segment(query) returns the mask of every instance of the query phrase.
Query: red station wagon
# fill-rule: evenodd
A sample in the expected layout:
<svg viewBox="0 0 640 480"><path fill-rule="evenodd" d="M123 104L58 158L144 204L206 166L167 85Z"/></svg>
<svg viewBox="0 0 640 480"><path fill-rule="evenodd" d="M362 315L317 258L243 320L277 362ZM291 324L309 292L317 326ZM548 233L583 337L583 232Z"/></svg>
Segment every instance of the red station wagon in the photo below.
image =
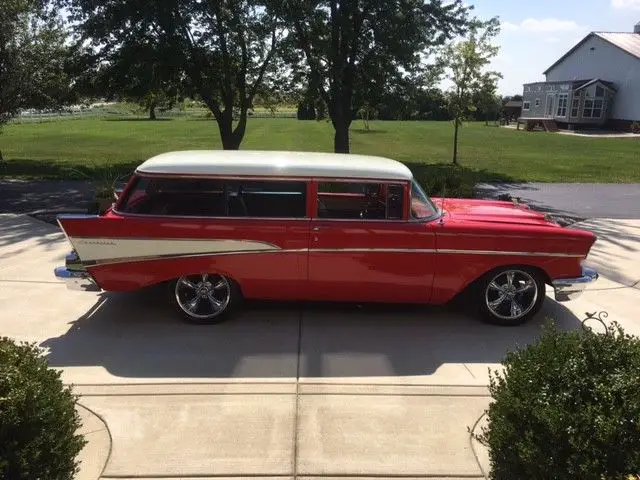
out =
<svg viewBox="0 0 640 480"><path fill-rule="evenodd" d="M565 228L525 205L510 202L428 197L403 163L372 156L293 152L214 151L186 151L156 155L139 166L114 205L101 215L60 215L59 222L73 247L65 266L55 269L56 277L66 280L70 288L92 291L130 291L165 282L170 285L170 298L187 320L197 323L216 323L230 313L244 298L257 299L442 304L462 293L468 294L478 313L487 320L504 325L522 324L538 312L545 298L545 283L553 286L557 302L576 298L598 274L581 266L596 238L591 232Z"/></svg>

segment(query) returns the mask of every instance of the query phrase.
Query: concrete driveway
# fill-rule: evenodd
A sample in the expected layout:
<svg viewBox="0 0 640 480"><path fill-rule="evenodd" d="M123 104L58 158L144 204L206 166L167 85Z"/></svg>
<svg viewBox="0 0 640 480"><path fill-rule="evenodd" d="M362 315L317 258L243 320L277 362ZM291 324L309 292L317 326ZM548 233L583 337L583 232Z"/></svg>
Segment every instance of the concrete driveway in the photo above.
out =
<svg viewBox="0 0 640 480"><path fill-rule="evenodd" d="M36 342L46 349L51 366L63 369L63 379L81 395L81 404L105 419L113 445L102 478L165 477L259 477L276 478L402 477L481 478L487 458L473 446L466 428L474 425L488 404L487 388L488 368L496 368L506 351L535 340L548 316L564 329L578 328L586 312L608 311L610 320L618 321L631 333L640 334L640 319L636 316L640 276L640 223L584 225L601 229L601 238L591 259L612 271L577 301L561 305L549 299L535 321L519 328L489 327L450 308L355 307L334 305L252 304L234 320L218 326L194 326L181 323L164 301L164 289L155 288L132 294L96 294L70 291L52 277L52 268L61 263L69 247L58 229L26 216L0 215L0 323L3 335ZM626 265L620 272L616 268L619 262Z"/></svg>

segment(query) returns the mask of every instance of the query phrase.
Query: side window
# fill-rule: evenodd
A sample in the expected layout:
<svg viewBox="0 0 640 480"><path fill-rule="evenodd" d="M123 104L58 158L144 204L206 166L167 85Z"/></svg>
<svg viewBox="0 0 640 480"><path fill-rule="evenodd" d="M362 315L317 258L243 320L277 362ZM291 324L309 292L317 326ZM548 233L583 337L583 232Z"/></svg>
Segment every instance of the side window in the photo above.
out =
<svg viewBox="0 0 640 480"><path fill-rule="evenodd" d="M306 218L306 191L307 183L299 181L227 181L228 195L229 216L237 217Z"/></svg>
<svg viewBox="0 0 640 480"><path fill-rule="evenodd" d="M130 193L119 206L120 210L126 213L157 215L186 216L224 216L226 211L225 200L225 186L221 181L208 179L182 179L160 178L141 178L137 179L136 183Z"/></svg>
<svg viewBox="0 0 640 480"><path fill-rule="evenodd" d="M154 215L220 217L263 217L298 218L306 217L306 182L292 181L244 181L209 179L160 179L139 177L128 195L119 205L119 210L126 213Z"/></svg>
<svg viewBox="0 0 640 480"><path fill-rule="evenodd" d="M341 219L367 219L372 220L403 219L404 186L400 184L335 182L323 182L318 185L317 214L318 218Z"/></svg>

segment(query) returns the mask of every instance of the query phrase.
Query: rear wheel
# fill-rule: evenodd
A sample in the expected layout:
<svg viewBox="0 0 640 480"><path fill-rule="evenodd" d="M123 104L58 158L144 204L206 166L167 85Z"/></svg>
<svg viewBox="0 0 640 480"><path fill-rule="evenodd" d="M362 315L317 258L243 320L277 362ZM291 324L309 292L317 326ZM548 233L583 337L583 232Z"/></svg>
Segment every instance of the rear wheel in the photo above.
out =
<svg viewBox="0 0 640 480"><path fill-rule="evenodd" d="M545 283L541 274L534 270L523 267L510 267L494 271L486 275L479 281L475 296L476 303L480 305L480 310L485 320L491 323L507 326L523 324L532 318L541 308L545 298Z"/></svg>
<svg viewBox="0 0 640 480"><path fill-rule="evenodd" d="M219 274L184 275L170 283L170 296L187 322L199 324L209 324L218 323L226 319L231 312L241 302L241 293L236 283L231 279Z"/></svg>

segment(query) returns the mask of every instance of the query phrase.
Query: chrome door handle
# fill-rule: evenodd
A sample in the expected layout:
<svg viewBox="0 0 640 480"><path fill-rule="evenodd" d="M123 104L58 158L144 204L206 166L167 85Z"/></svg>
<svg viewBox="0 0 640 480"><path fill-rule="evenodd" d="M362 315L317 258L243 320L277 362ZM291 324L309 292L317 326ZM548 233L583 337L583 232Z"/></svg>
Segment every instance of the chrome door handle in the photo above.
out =
<svg viewBox="0 0 640 480"><path fill-rule="evenodd" d="M315 232L316 232L320 231L320 227L318 226L314 226L312 230Z"/></svg>

